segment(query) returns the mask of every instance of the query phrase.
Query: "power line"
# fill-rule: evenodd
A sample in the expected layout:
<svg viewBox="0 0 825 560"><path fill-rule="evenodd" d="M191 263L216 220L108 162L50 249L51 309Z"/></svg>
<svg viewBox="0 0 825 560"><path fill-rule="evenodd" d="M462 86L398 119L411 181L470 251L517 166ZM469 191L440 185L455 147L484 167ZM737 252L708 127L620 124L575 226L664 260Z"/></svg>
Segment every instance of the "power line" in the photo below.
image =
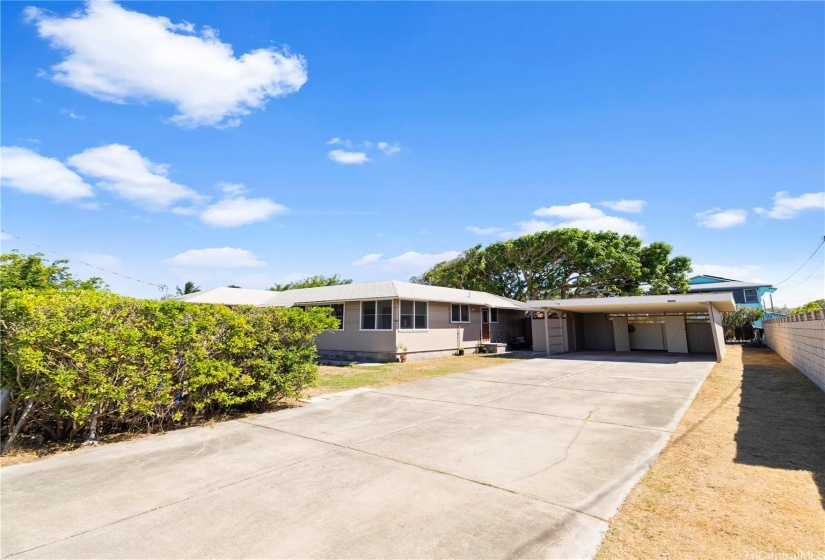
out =
<svg viewBox="0 0 825 560"><path fill-rule="evenodd" d="M38 248L44 251L48 252L69 260L73 262L77 262L104 272L124 278L137 282L155 287L162 291L168 291L168 286L164 284L157 284L138 279L130 276L97 266L81 260L67 256L28 240L26 240L16 235L0 230L1 233L8 235Z"/></svg>
<svg viewBox="0 0 825 560"><path fill-rule="evenodd" d="M796 288L800 286L806 282L817 272L818 272L821 267L822 264L825 263L825 260L823 260L823 263L821 263L813 270L811 274L798 284L790 288L783 288L786 290L791 290Z"/></svg>
<svg viewBox="0 0 825 560"><path fill-rule="evenodd" d="M810 256L803 264L790 275L784 279L780 282L773 285L777 286L783 283L792 277L804 267L814 256L825 243L825 236L823 236L823 239L812 254Z"/></svg>

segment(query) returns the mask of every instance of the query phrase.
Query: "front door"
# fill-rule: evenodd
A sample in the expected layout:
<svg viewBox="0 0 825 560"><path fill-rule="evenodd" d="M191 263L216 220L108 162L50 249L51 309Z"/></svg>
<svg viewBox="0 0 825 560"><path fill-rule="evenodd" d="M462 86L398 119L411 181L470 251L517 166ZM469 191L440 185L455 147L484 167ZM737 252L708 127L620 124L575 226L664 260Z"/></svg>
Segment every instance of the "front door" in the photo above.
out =
<svg viewBox="0 0 825 560"><path fill-rule="evenodd" d="M489 342L490 338L489 308L482 308L482 342Z"/></svg>

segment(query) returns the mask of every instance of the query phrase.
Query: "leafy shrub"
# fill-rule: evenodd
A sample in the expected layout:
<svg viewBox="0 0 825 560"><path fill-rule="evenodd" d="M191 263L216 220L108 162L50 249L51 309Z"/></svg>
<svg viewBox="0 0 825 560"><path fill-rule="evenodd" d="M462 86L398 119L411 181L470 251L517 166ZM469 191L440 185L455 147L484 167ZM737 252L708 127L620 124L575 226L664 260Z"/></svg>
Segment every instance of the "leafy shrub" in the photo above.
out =
<svg viewBox="0 0 825 560"><path fill-rule="evenodd" d="M207 414L245 406L257 407L299 394L302 389L315 381L317 374L315 336L337 325L324 309L255 308L189 304L184 302L139 300L97 290L5 290L0 301L2 386L12 391L11 413L1 432L7 441L27 422L55 440L73 440L86 430L94 441L99 429L108 431L161 427L168 421L191 422Z"/></svg>

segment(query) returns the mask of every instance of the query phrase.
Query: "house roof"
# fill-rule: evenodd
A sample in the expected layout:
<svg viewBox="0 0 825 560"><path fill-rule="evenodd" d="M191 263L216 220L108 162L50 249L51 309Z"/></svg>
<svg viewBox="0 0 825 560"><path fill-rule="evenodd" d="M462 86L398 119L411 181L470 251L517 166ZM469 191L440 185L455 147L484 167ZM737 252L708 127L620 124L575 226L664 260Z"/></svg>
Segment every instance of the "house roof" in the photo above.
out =
<svg viewBox="0 0 825 560"><path fill-rule="evenodd" d="M262 305L267 306L286 306L332 302L355 301L369 299L405 299L435 301L453 303L462 303L508 309L524 309L524 303L484 292L432 286L390 280L291 290L280 292L270 292L271 298Z"/></svg>
<svg viewBox="0 0 825 560"><path fill-rule="evenodd" d="M699 279L710 279L715 281L728 282L734 282L738 280L721 277L709 275L697 275L689 278L689 283L693 283ZM699 283L701 282L696 282Z"/></svg>
<svg viewBox="0 0 825 560"><path fill-rule="evenodd" d="M733 289L746 288L757 288L764 287L774 289L771 285L766 283L748 282L729 280L729 281L709 283L689 284L688 287L688 292L721 291L729 291Z"/></svg>
<svg viewBox="0 0 825 560"><path fill-rule="evenodd" d="M174 300L195 303L203 303L233 305L251 305L256 306L262 304L272 297L272 292L267 290L245 289L237 288L220 287L175 297Z"/></svg>
<svg viewBox="0 0 825 560"><path fill-rule="evenodd" d="M661 313L665 312L682 313L696 313L707 312L706 303L710 303L719 311L736 311L732 293L723 293L685 294L619 297L554 300L538 300L528 301L526 305L530 309L569 311L585 313Z"/></svg>
<svg viewBox="0 0 825 560"><path fill-rule="evenodd" d="M404 299L434 301L486 306L505 309L525 309L525 303L484 292L423 285L391 280L387 281L356 283L342 285L299 289L276 292L265 290L239 289L220 287L173 298L179 301L232 305L272 306L287 307L295 305L316 304L373 299Z"/></svg>

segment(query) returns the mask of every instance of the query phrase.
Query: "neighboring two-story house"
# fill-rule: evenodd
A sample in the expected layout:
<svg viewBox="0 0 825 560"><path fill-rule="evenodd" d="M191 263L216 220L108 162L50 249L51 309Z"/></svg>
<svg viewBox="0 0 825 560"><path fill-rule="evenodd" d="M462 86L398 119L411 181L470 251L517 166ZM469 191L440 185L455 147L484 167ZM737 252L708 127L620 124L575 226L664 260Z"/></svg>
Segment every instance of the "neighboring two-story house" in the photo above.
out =
<svg viewBox="0 0 825 560"><path fill-rule="evenodd" d="M689 279L688 293L725 292L732 292L736 307L752 307L766 312L764 297L773 293L777 290L771 284L756 282L746 282L720 277L705 275L698 275ZM753 328L762 329L762 320L753 323Z"/></svg>

